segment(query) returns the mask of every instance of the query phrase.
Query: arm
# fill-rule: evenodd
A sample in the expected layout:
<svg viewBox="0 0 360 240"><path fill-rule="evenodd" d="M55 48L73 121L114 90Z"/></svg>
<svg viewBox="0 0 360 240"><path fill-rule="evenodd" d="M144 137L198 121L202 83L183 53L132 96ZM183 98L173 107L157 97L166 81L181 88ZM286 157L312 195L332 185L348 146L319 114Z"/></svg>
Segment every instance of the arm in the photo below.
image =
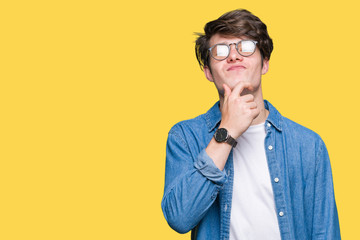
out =
<svg viewBox="0 0 360 240"><path fill-rule="evenodd" d="M218 193L227 179L225 173L217 168L212 160L207 154L204 149L198 155L196 159L193 158L184 136L181 131L175 127L169 133L167 144L166 156L165 188L162 203L162 209L165 217L169 225L176 231L180 233L186 233L195 227L204 216L215 200Z"/></svg>
<svg viewBox="0 0 360 240"><path fill-rule="evenodd" d="M327 150L323 141L321 141L319 146L319 150L317 154L315 186L315 194L313 228L312 239L336 240L341 239L340 234L339 222L335 200L331 169L329 158Z"/></svg>
<svg viewBox="0 0 360 240"><path fill-rule="evenodd" d="M224 92L224 100L220 102L220 106L222 115L222 119L219 128L223 128L227 129L230 135L236 140L242 133L246 131L256 118L258 118L258 121L265 121L266 118L266 111L263 111L265 115L259 118L260 110L257 106L253 94L248 94L241 96L242 91L246 89L251 90L252 92L253 88L249 82L239 82L232 91L226 84L223 84ZM219 169L223 170L227 161L228 156L231 150L231 146L225 143L217 143L213 137L206 149L207 154L212 158L215 164ZM261 98L261 102L263 105L263 101Z"/></svg>
<svg viewBox="0 0 360 240"><path fill-rule="evenodd" d="M226 175L223 171L232 147L226 143L219 143L212 139L206 149L202 149L199 154L191 154L189 144L197 144L196 141L189 143L179 127L174 127L169 134L167 145L166 158L165 188L162 203L162 209L165 217L171 227L175 230L181 233L187 232L194 228L200 221L214 202L218 193L226 180ZM254 96L250 94L240 95L244 89L252 90L253 88L249 82L239 82L232 91L225 83L224 86L225 92L224 97L224 101L221 105L222 118L220 126L228 129L231 135L235 138L239 137L250 125L260 112L254 100Z"/></svg>

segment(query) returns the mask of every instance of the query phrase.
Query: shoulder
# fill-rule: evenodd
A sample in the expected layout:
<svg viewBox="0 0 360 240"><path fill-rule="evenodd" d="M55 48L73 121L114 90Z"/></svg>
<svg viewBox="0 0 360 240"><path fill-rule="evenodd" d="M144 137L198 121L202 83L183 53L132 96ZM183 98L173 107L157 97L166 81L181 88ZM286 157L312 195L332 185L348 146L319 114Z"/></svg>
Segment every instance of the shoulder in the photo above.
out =
<svg viewBox="0 0 360 240"><path fill-rule="evenodd" d="M168 134L167 146L169 150L180 149L184 150L188 153L190 153L193 155L194 159L200 151L204 148L208 141L209 137L209 133L204 114L203 114L191 119L182 121L175 124L170 130Z"/></svg>
<svg viewBox="0 0 360 240"><path fill-rule="evenodd" d="M219 102L216 102L207 112L196 117L188 120L181 121L176 124L170 129L168 137L168 145L175 144L179 146L186 146L188 150L189 150L195 154L199 152L205 147L207 146L213 135L216 127L221 120L221 113L219 107Z"/></svg>
<svg viewBox="0 0 360 240"><path fill-rule="evenodd" d="M287 139L291 138L294 142L304 147L312 149L314 148L316 149L320 148L325 147L324 141L322 139L319 134L314 131L291 120L285 117L283 117L283 132L285 136Z"/></svg>
<svg viewBox="0 0 360 240"><path fill-rule="evenodd" d="M270 114L268 118L269 121L273 123L273 124L277 129L283 133L286 138L290 138L292 139L299 140L299 142L303 141L307 142L308 141L321 141L321 137L315 132L312 130L302 125L301 125L294 121L284 116L272 105L267 101L265 99L265 105L268 110L269 110Z"/></svg>
<svg viewBox="0 0 360 240"><path fill-rule="evenodd" d="M205 114L201 114L201 115L191 119L181 121L177 123L173 126L171 128L169 131L169 134L174 134L176 135L181 134L185 134L190 132L199 131L204 131L204 128L206 131L206 123Z"/></svg>
<svg viewBox="0 0 360 240"><path fill-rule="evenodd" d="M194 118L182 121L181 121L176 124L170 129L169 134L184 133L195 134L195 133L199 135L205 134L213 130L220 121L221 119L221 113L219 107L219 102L216 102L207 112L198 116Z"/></svg>
<svg viewBox="0 0 360 240"><path fill-rule="evenodd" d="M283 121L284 125L283 126L286 131L290 131L293 133L298 135L302 137L319 138L321 137L314 131L294 121L287 118L288 117L283 117Z"/></svg>

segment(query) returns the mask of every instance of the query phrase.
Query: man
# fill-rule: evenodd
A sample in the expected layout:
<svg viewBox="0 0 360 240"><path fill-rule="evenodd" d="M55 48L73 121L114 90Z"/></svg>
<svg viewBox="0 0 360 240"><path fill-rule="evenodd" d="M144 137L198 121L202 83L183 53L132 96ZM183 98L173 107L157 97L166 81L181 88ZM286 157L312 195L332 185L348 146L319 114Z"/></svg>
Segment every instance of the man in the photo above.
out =
<svg viewBox="0 0 360 240"><path fill-rule="evenodd" d="M205 24L205 34L200 34L196 42L196 55L207 79L214 83L219 94L219 101L208 112L193 119L178 123L170 130L167 143L165 185L162 208L165 217L171 227L180 233L185 233L192 230L192 239L232 239L270 240L281 239L285 240L312 239L340 239L340 233L329 159L325 145L317 134L284 117L267 101L262 98L261 76L268 71L270 56L273 49L272 41L268 34L266 25L257 17L245 10L236 10L225 14L218 19Z"/></svg>

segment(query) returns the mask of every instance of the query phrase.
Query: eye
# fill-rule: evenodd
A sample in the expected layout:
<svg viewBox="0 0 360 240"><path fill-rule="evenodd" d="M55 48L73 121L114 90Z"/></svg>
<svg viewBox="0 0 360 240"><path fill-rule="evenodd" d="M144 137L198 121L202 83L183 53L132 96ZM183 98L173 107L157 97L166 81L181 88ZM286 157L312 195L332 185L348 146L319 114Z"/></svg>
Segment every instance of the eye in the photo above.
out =
<svg viewBox="0 0 360 240"><path fill-rule="evenodd" d="M221 57L226 57L228 54L228 50L229 50L227 45L217 45L216 48L216 56Z"/></svg>
<svg viewBox="0 0 360 240"><path fill-rule="evenodd" d="M245 40L246 41L241 41L241 47L240 51L244 53L250 53L254 52L255 48L255 43L253 41Z"/></svg>

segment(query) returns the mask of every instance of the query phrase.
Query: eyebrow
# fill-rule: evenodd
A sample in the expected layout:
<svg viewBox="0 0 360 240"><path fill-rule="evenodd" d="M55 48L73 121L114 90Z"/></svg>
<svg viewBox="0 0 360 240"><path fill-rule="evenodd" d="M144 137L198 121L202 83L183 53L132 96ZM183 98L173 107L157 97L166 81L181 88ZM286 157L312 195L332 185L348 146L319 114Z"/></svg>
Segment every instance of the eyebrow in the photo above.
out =
<svg viewBox="0 0 360 240"><path fill-rule="evenodd" d="M216 43L213 45L222 44L226 44L227 45L231 43L237 43L241 41L250 41L248 40L253 41L250 39L242 39L240 40L235 42L225 41Z"/></svg>

